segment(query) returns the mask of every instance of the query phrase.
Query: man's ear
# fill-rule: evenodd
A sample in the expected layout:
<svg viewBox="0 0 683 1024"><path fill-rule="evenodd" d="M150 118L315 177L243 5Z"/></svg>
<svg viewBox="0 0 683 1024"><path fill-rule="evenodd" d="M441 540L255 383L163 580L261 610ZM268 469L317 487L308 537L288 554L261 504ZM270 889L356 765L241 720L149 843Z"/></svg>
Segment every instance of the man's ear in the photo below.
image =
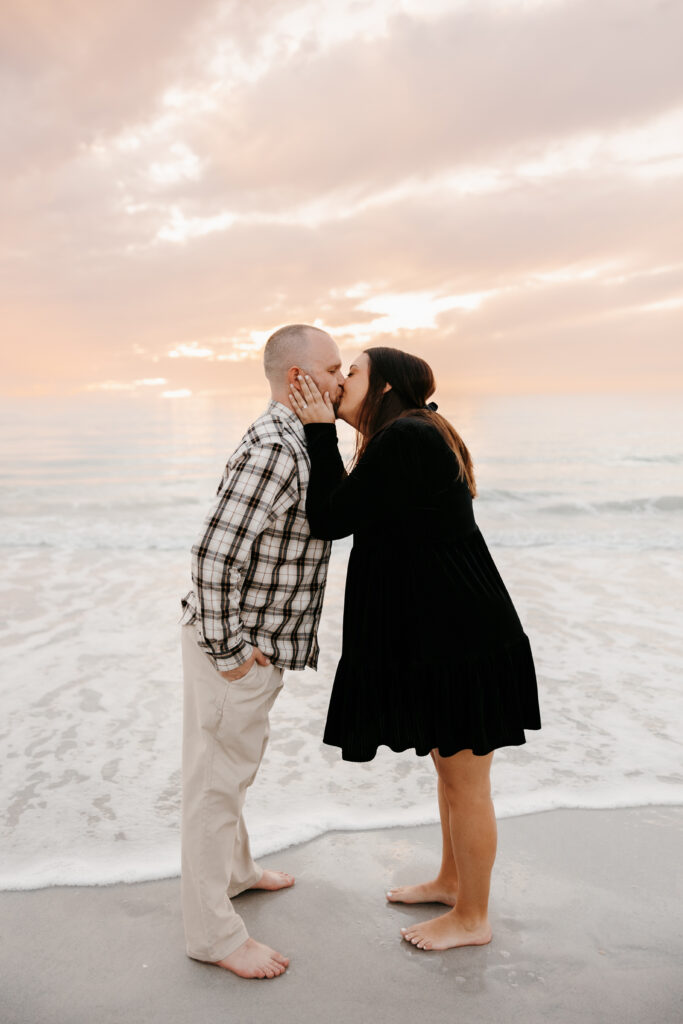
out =
<svg viewBox="0 0 683 1024"><path fill-rule="evenodd" d="M298 379L299 375L303 376L303 372L301 368L297 366L289 368L287 376L287 381L288 385L292 384L295 388L299 388Z"/></svg>

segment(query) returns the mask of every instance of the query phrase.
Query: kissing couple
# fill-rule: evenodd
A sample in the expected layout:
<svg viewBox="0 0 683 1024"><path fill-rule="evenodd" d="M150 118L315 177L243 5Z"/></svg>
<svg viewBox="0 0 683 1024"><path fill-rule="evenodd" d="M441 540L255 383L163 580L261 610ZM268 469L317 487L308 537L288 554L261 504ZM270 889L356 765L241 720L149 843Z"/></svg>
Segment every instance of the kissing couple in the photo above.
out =
<svg viewBox="0 0 683 1024"><path fill-rule="evenodd" d="M401 931L404 939L424 951L487 944L492 936L488 913L490 881L498 832L489 784L494 749L525 743L524 730L541 728L535 674L528 638L472 514L476 489L471 455L455 428L428 401L436 388L432 370L424 360L393 348L371 347L356 357L344 378L338 346L325 331L306 325L288 325L274 332L264 348L264 368L272 398L229 459L215 499L192 551L192 589L184 599L181 623L184 685L181 895L187 954L247 978L271 978L284 974L290 959L251 937L231 901L247 889L277 890L295 884L291 874L259 868L252 857L243 812L246 793L258 771L269 736L269 712L283 684L283 672L318 666L317 636L332 540L353 535L345 592L342 651L334 680L323 741L340 749L344 761L370 762L381 745L431 756L435 767L442 834L442 863L435 879L387 891L389 902L445 904L447 912ZM358 431L353 466L348 473L338 451L335 418L343 419Z"/></svg>

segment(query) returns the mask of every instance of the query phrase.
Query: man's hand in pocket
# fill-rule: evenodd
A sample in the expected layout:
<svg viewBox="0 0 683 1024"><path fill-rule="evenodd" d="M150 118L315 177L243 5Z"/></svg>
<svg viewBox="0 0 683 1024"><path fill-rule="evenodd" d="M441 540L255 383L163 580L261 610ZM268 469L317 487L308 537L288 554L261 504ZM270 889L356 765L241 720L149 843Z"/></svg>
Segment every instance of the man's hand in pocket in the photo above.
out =
<svg viewBox="0 0 683 1024"><path fill-rule="evenodd" d="M229 681L236 681L244 677L251 669L255 661L264 666L270 664L270 659L257 648L253 648L252 657L245 663L234 670L228 671L224 671L220 673L222 677Z"/></svg>

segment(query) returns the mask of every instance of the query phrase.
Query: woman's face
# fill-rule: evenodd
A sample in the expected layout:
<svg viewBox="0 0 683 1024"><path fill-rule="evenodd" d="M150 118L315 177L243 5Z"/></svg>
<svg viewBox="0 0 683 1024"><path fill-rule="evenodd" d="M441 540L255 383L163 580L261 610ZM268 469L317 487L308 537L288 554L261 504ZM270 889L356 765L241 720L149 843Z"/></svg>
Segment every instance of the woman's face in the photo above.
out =
<svg viewBox="0 0 683 1024"><path fill-rule="evenodd" d="M351 363L348 373L343 385L342 395L337 412L338 416L354 427L357 427L359 410L368 391L369 383L370 360L368 355L363 352Z"/></svg>

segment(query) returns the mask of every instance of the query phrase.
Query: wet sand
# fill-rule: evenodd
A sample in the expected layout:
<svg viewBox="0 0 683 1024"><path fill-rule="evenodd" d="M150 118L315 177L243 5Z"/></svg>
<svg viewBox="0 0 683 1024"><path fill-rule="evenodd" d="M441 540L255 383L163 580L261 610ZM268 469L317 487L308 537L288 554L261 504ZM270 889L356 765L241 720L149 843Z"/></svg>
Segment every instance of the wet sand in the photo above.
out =
<svg viewBox="0 0 683 1024"><path fill-rule="evenodd" d="M611 1024L679 1024L683 1017L683 929L680 912L683 807L650 807L610 811L555 811L499 821L499 852L490 904L494 937L490 946L424 953L401 941L399 927L438 913L440 908L388 905L383 894L390 885L423 880L437 869L439 826L330 834L265 859L264 865L296 873L296 887L273 894L255 892L242 895L237 903L252 935L292 957L286 975L269 981L248 981L184 957L178 880L100 887L64 887L0 894L1 930L0 1000L2 1024L181 1024L342 1024L405 1024L416 1022Z"/></svg>

